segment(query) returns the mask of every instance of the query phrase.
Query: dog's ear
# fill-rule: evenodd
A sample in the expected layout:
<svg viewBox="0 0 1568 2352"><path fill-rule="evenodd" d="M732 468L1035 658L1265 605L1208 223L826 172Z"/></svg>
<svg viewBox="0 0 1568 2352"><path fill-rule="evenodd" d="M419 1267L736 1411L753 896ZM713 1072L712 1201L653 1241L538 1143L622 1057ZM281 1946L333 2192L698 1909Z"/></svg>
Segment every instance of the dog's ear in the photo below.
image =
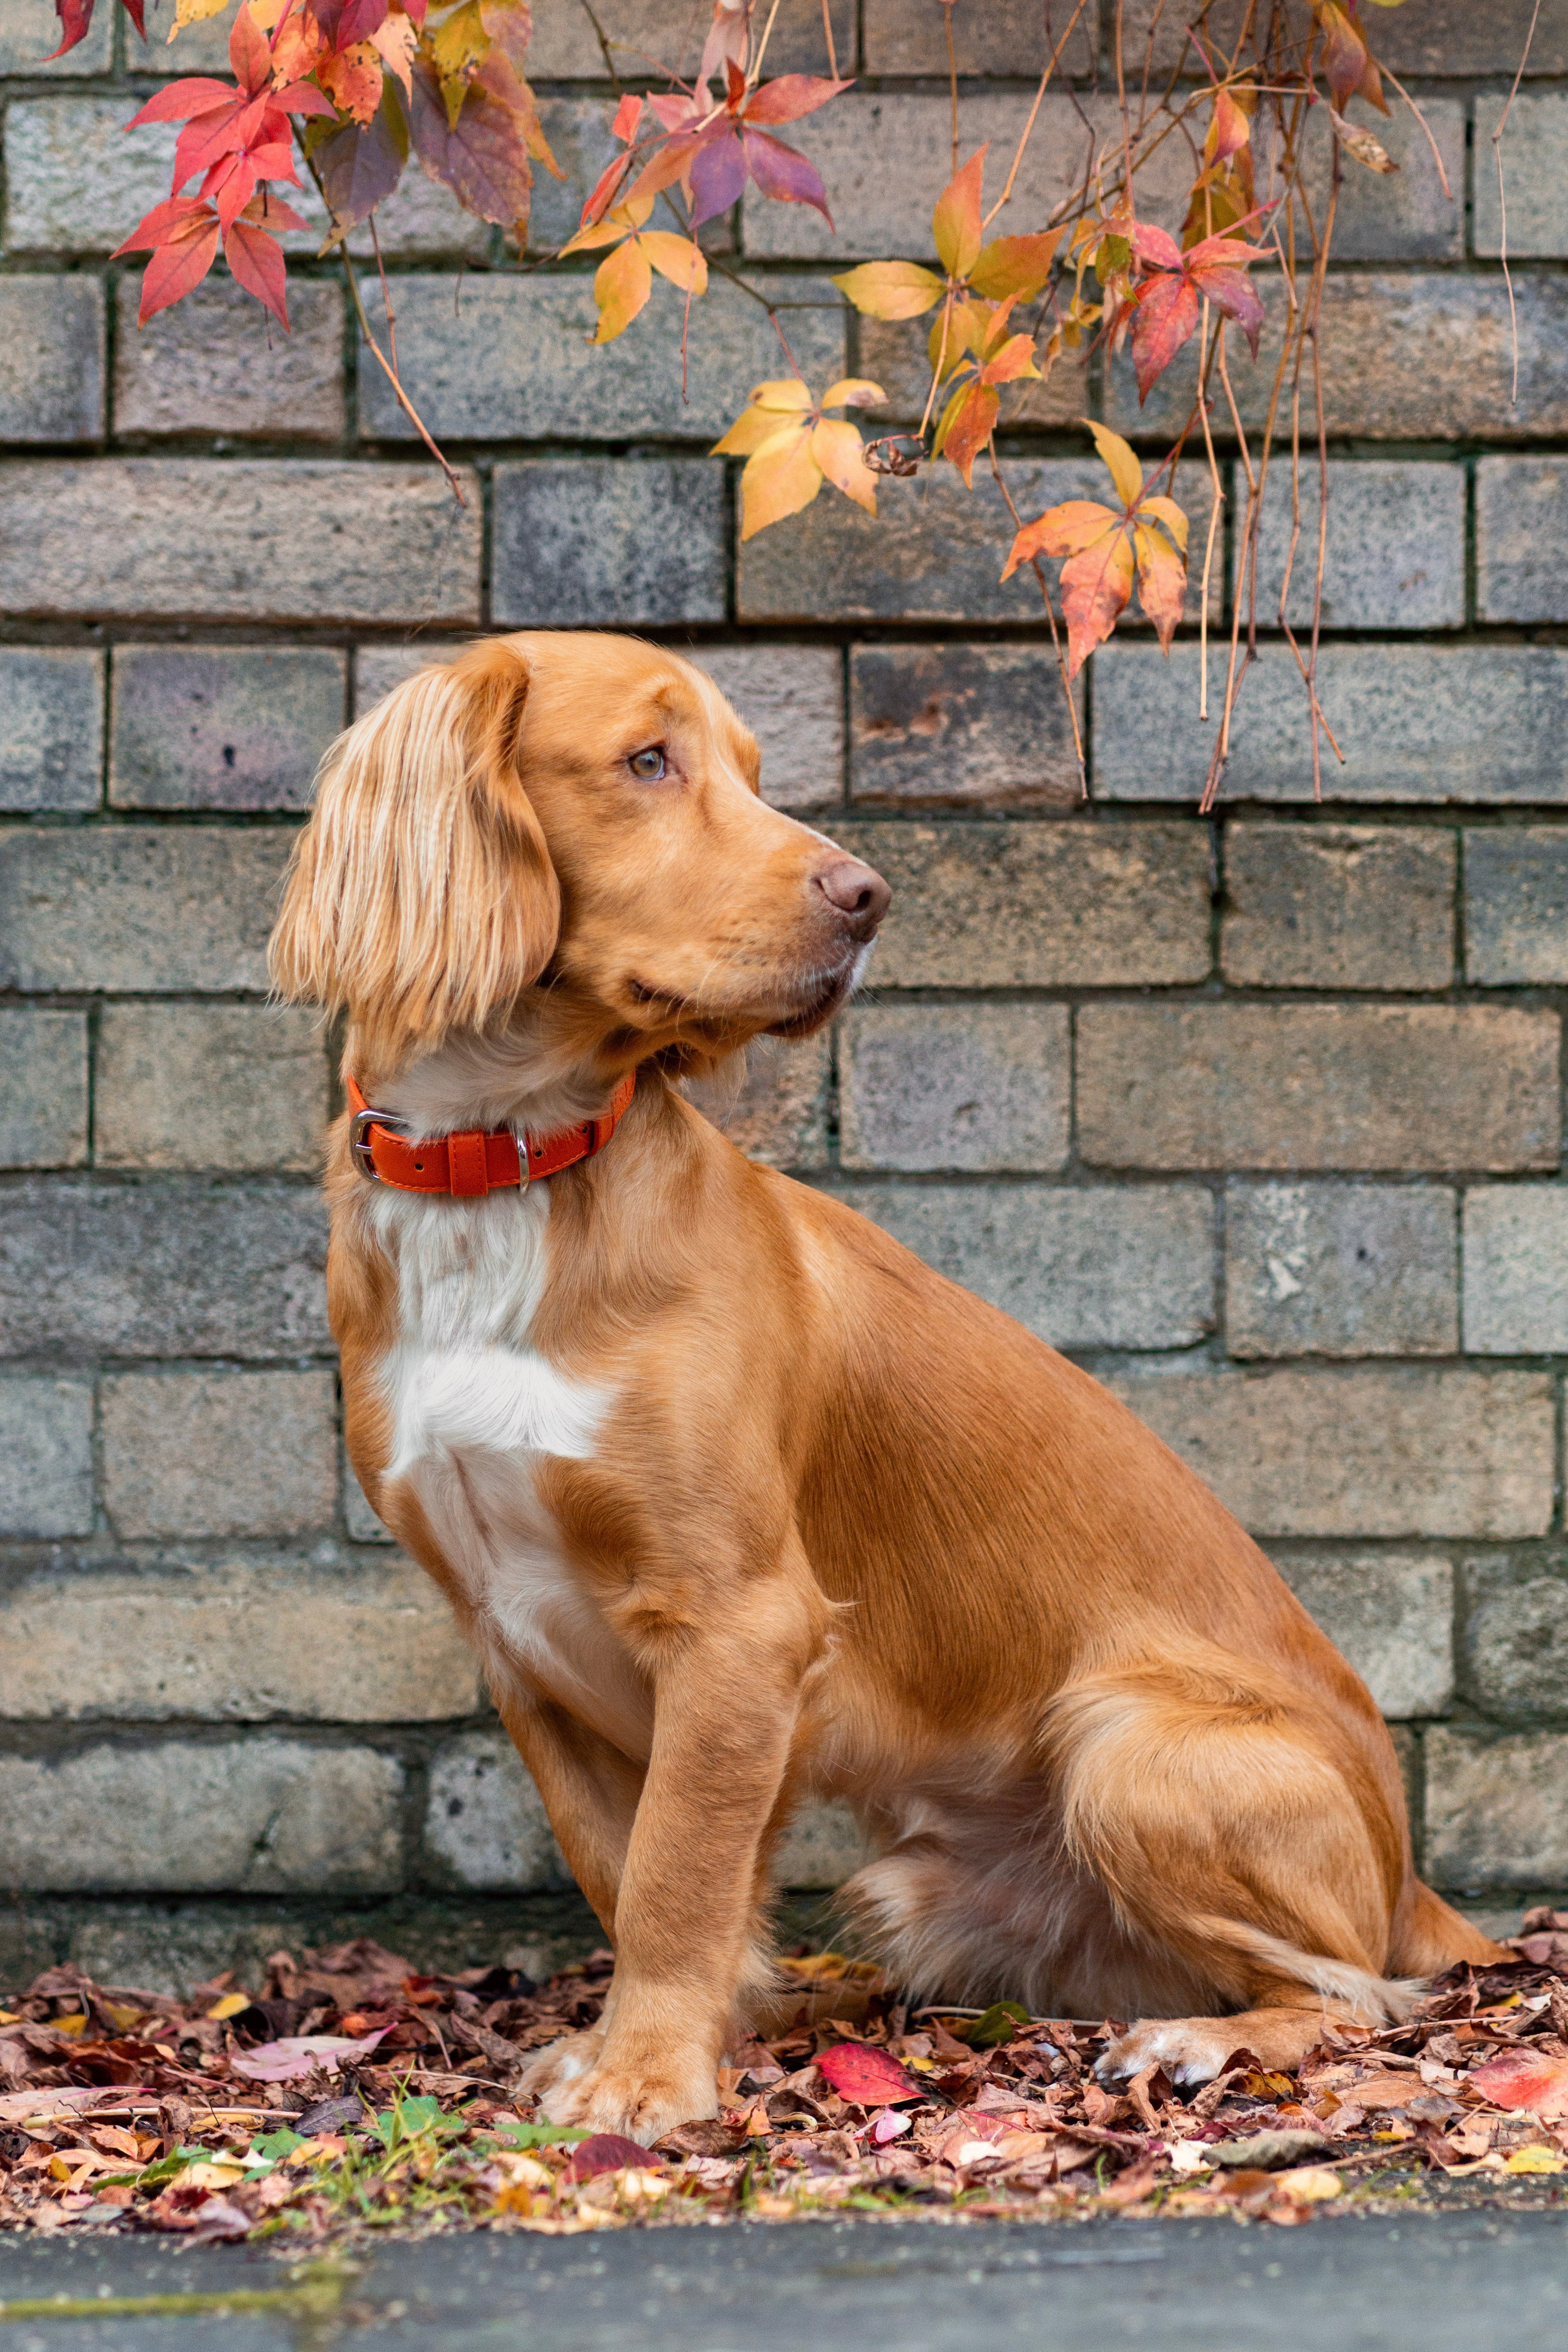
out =
<svg viewBox="0 0 1568 2352"><path fill-rule="evenodd" d="M350 1012L366 1066L384 1076L411 1057L433 1050L454 1029L481 1029L507 1010L548 963L559 934L560 890L542 833L517 772L516 745L529 684L528 662L516 646L500 638L474 646L449 666L426 668L396 688L339 739L323 763L313 815L296 846L269 953L273 985L283 997Z"/></svg>

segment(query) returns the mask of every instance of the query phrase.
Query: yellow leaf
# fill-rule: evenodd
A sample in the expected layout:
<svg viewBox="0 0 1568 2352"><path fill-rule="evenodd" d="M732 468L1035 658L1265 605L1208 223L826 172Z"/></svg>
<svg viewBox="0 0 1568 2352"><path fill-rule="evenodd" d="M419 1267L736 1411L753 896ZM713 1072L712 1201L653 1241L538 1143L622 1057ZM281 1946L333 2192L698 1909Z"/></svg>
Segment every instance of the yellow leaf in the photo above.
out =
<svg viewBox="0 0 1568 2352"><path fill-rule="evenodd" d="M579 230L560 250L563 255L575 251L595 249L612 243L639 228L650 215L655 199L651 195L632 200L613 209L600 221Z"/></svg>
<svg viewBox="0 0 1568 2352"><path fill-rule="evenodd" d="M892 321L920 316L942 298L944 281L933 272L915 263L892 261L863 265L834 278L832 281L861 312Z"/></svg>
<svg viewBox="0 0 1568 2352"><path fill-rule="evenodd" d="M1166 527L1182 551L1185 551L1188 540L1188 519L1184 511L1171 499L1163 497L1149 497L1142 500L1137 510L1140 520L1152 515Z"/></svg>
<svg viewBox="0 0 1568 2352"><path fill-rule="evenodd" d="M1531 2143L1512 2150L1506 2158L1504 2168L1508 2172L1517 2174L1557 2174L1568 2169L1568 2158L1556 2148L1541 2143Z"/></svg>
<svg viewBox="0 0 1568 2352"><path fill-rule="evenodd" d="M1308 2203L1331 2200L1342 2193L1343 2184L1340 2175L1330 2167L1325 2165L1301 2167L1285 2171L1279 2176L1279 2185L1297 2201Z"/></svg>
<svg viewBox="0 0 1568 2352"><path fill-rule="evenodd" d="M431 53L437 75L443 81L465 74L469 67L483 60L491 47L491 39L482 22L479 0L465 0L431 36Z"/></svg>
<svg viewBox="0 0 1568 2352"><path fill-rule="evenodd" d="M984 247L970 277L974 292L996 301L1010 296L1029 300L1042 291L1048 281L1053 257L1063 231L1059 228L1043 234L996 238Z"/></svg>
<svg viewBox="0 0 1568 2352"><path fill-rule="evenodd" d="M210 2020L222 2021L238 2014L251 2005L250 1996L243 1991L231 1991L222 1996L205 2014Z"/></svg>
<svg viewBox="0 0 1568 2352"><path fill-rule="evenodd" d="M1131 508L1138 502L1142 488L1141 463L1125 440L1094 420L1085 418L1101 458L1106 464L1124 504Z"/></svg>
<svg viewBox="0 0 1568 2352"><path fill-rule="evenodd" d="M88 2023L88 2016L84 2013L70 2013L58 2017L52 2021L55 2030L71 2039L80 2038Z"/></svg>
<svg viewBox="0 0 1568 2352"><path fill-rule="evenodd" d="M933 370L940 367L944 376L952 371L966 353L978 358L983 350L993 314L991 306L959 300L933 322L928 339L929 356Z"/></svg>
<svg viewBox="0 0 1568 2352"><path fill-rule="evenodd" d="M780 428L754 452L742 474L742 541L772 523L799 510L817 496L824 478L810 446L811 436L804 419Z"/></svg>
<svg viewBox="0 0 1568 2352"><path fill-rule="evenodd" d="M174 20L167 38L172 43L180 30L187 25L206 20L221 13L228 4L228 0L176 0L176 11Z"/></svg>
<svg viewBox="0 0 1568 2352"><path fill-rule="evenodd" d="M706 291L708 278L706 259L694 240L665 231L648 231L636 240L653 268L676 286L699 297Z"/></svg>
<svg viewBox="0 0 1568 2352"><path fill-rule="evenodd" d="M876 513L875 478L865 463L861 437L854 425L846 421L821 420L813 427L810 436L811 453L823 475L836 487L868 512Z"/></svg>
<svg viewBox="0 0 1568 2352"><path fill-rule="evenodd" d="M966 279L978 260L982 247L981 192L986 146L980 147L942 194L932 214L933 236L938 254L952 278Z"/></svg>
<svg viewBox="0 0 1568 2352"><path fill-rule="evenodd" d="M753 387L750 397L752 404L768 411L785 412L810 409L812 403L809 389L799 377L769 381Z"/></svg>
<svg viewBox="0 0 1568 2352"><path fill-rule="evenodd" d="M219 2189L235 2185L244 2178L244 2167L204 2160L189 2164L178 2176L178 2185L183 2188L192 2187L210 2189Z"/></svg>
<svg viewBox="0 0 1568 2352"><path fill-rule="evenodd" d="M867 379L842 379L830 387L824 395L820 405L824 410L844 405L864 407L883 404L887 396L880 386Z"/></svg>
<svg viewBox="0 0 1568 2352"><path fill-rule="evenodd" d="M651 270L637 239L631 238L605 259L595 274L594 291L600 316L593 341L601 345L617 338L643 310L651 292Z"/></svg>
<svg viewBox="0 0 1568 2352"><path fill-rule="evenodd" d="M750 456L780 431L781 420L779 415L753 405L744 410L721 440L714 445L710 454Z"/></svg>

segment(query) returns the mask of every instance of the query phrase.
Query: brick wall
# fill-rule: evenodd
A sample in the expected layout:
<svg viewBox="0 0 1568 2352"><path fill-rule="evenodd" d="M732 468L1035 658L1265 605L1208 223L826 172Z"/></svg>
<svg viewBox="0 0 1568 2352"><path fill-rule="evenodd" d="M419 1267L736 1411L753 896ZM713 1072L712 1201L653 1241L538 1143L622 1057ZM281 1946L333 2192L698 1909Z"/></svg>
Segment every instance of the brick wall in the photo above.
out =
<svg viewBox="0 0 1568 2352"><path fill-rule="evenodd" d="M1520 359L1515 404L1489 140L1531 9L1415 0L1372 29L1426 110L1457 194L1451 205L1407 116L1386 131L1401 176L1348 181L1322 327L1332 459L1324 704L1351 756L1317 809L1292 662L1266 631L1219 816L1193 814L1208 752L1185 639L1167 667L1134 629L1095 660L1083 697L1092 799L1077 807L1068 722L1027 579L998 585L1000 520L989 486L889 484L877 527L836 496L738 551L732 479L705 448L778 355L764 315L719 279L693 316L691 400L682 402L669 289L611 351L587 351L588 278L516 267L415 172L386 225L405 370L468 488L459 511L347 331L342 280L299 238L287 341L221 277L138 335L134 275L104 257L166 182L167 133L120 131L155 73L221 62L222 22L124 58L104 0L89 41L53 67L48 0L0 0L6 188L0 285L0 1884L14 1890L0 1960L73 1952L107 1969L195 1973L297 1927L353 1917L443 1949L563 1948L585 1920L436 1593L388 1548L342 1462L312 1166L335 1085L321 1033L264 1002L263 950L277 878L326 742L423 654L490 625L623 623L697 650L763 739L768 792L875 860L897 887L870 992L826 1040L762 1061L733 1121L750 1149L839 1192L1103 1376L1214 1483L1366 1676L1399 1732L1428 1874L1494 1909L1568 1882L1568 1554L1562 1528L1558 1387L1568 1348L1568 1191L1560 1179L1561 1015L1568 980L1568 9L1544 5L1508 142ZM924 252L948 135L934 5L836 0L838 51L865 68L856 92L800 128L833 192L837 238L799 206L746 212L738 238L792 303L787 332L808 374L875 373L902 417L919 408L919 331L846 320L825 278L845 258ZM1060 367L1007 436L1024 510L1096 484L1077 416L1089 408L1157 448L1186 394L1163 385L1140 418L1123 364ZM609 147L600 54L572 0L537 0L539 82L568 186L542 185L536 233L558 243ZM1016 134L1040 37L1032 5L957 9L967 146ZM1080 168L1075 101L1049 95L1024 178L1027 215ZM803 1823L786 1875L809 1888L847 1867L843 1824ZM824 66L818 0L784 0L773 51L782 66ZM673 50L688 0L619 0L610 28ZM1264 529L1264 576L1278 578L1289 527L1284 472ZM1181 175L1159 165L1140 201L1167 217ZM1190 467L1177 490L1202 521L1207 488ZM1237 394L1255 420L1268 347Z"/></svg>

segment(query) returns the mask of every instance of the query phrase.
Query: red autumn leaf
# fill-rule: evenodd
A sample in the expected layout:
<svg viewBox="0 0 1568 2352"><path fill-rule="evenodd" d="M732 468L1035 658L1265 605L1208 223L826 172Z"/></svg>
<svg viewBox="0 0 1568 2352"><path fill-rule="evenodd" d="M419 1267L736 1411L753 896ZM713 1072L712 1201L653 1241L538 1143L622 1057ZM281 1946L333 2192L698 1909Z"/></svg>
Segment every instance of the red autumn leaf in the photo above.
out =
<svg viewBox="0 0 1568 2352"><path fill-rule="evenodd" d="M644 104L642 99L633 94L627 94L622 98L611 124L612 135L628 144L635 137Z"/></svg>
<svg viewBox="0 0 1568 2352"><path fill-rule="evenodd" d="M282 251L275 237L258 223L241 218L228 226L224 241L225 258L235 279L274 314L287 332L289 325L286 292L286 267Z"/></svg>
<svg viewBox="0 0 1568 2352"><path fill-rule="evenodd" d="M1255 358L1264 315L1260 298L1245 271L1249 262L1265 257L1265 250L1227 236L1213 236L1183 251L1167 233L1148 224L1131 224L1131 243L1140 263L1150 272L1134 294L1131 343L1141 404L1160 374L1195 330L1204 298L1241 327Z"/></svg>
<svg viewBox="0 0 1568 2352"><path fill-rule="evenodd" d="M58 47L44 61L52 61L76 47L85 37L90 26L95 0L56 0L56 10L60 25L62 37Z"/></svg>
<svg viewBox="0 0 1568 2352"><path fill-rule="evenodd" d="M817 109L851 86L850 81L796 74L783 76L759 88L742 113L748 124L774 124L800 118Z"/></svg>
<svg viewBox="0 0 1568 2352"><path fill-rule="evenodd" d="M137 325L142 326L160 310L182 299L205 278L216 254L221 227L215 215L205 205L198 208L205 219L193 221L160 244L152 255L143 274Z"/></svg>
<svg viewBox="0 0 1568 2352"><path fill-rule="evenodd" d="M833 225L824 184L815 166L796 150L765 132L747 128L742 134L747 167L751 178L763 194L776 201L800 203L818 210L832 228Z"/></svg>
<svg viewBox="0 0 1568 2352"><path fill-rule="evenodd" d="M334 47L341 51L371 38L383 24L388 13L388 0L347 0L339 23Z"/></svg>
<svg viewBox="0 0 1568 2352"><path fill-rule="evenodd" d="M1360 28L1335 0L1318 0L1317 11L1324 40L1321 65L1337 112L1343 114L1350 98L1359 93L1386 116L1388 109L1382 91L1381 77Z"/></svg>
<svg viewBox="0 0 1568 2352"><path fill-rule="evenodd" d="M572 2182L585 2181L602 2174L629 2168L644 2168L657 2166L658 2161L643 2146L617 2134L603 2133L593 2135L574 2147L565 2169L565 2178Z"/></svg>
<svg viewBox="0 0 1568 2352"><path fill-rule="evenodd" d="M844 2042L820 2053L816 2062L819 2071L834 2090L849 2102L868 2108L881 2107L922 2096L919 2084L887 2051L869 2045Z"/></svg>
<svg viewBox="0 0 1568 2352"><path fill-rule="evenodd" d="M1021 563L1042 554L1062 560L1060 587L1068 629L1068 677L1074 677L1090 652L1108 638L1130 599L1136 577L1142 606L1156 626L1162 647L1167 653L1184 601L1187 516L1170 498L1145 494L1140 463L1127 442L1096 421L1086 419L1122 502L1121 510L1087 500L1068 500L1016 533L1002 578L1005 582Z"/></svg>
<svg viewBox="0 0 1568 2352"><path fill-rule="evenodd" d="M1468 2078L1471 2084L1495 2105L1512 2109L1525 2109L1544 2119L1568 2113L1568 2060L1518 2051L1503 2054L1475 2069Z"/></svg>

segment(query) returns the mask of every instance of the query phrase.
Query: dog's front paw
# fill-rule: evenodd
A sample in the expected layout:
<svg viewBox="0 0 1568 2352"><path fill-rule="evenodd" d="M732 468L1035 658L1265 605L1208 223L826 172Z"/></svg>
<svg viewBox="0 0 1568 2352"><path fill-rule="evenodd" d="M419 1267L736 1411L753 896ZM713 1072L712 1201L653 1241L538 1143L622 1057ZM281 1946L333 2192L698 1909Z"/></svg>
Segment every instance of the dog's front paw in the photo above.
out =
<svg viewBox="0 0 1568 2352"><path fill-rule="evenodd" d="M561 2075L542 2095L542 2110L552 2123L624 2137L647 2147L678 2125L712 2117L720 2111L713 2065L700 2059L685 2065L673 2064L665 2057L639 2066L607 2059L569 2079Z"/></svg>
<svg viewBox="0 0 1568 2352"><path fill-rule="evenodd" d="M1193 2089L1212 2080L1221 2072L1226 2059L1243 2039L1230 2019L1189 2018L1142 2021L1111 2044L1096 2063L1093 2073L1104 2087L1126 2081L1158 2063L1175 2085Z"/></svg>
<svg viewBox="0 0 1568 2352"><path fill-rule="evenodd" d="M606 2028L601 2023L570 2034L541 2050L529 2063L518 2077L520 2090L546 2103L566 2085L592 2071L601 2058ZM551 2120L563 2121L566 2119L552 2115Z"/></svg>

